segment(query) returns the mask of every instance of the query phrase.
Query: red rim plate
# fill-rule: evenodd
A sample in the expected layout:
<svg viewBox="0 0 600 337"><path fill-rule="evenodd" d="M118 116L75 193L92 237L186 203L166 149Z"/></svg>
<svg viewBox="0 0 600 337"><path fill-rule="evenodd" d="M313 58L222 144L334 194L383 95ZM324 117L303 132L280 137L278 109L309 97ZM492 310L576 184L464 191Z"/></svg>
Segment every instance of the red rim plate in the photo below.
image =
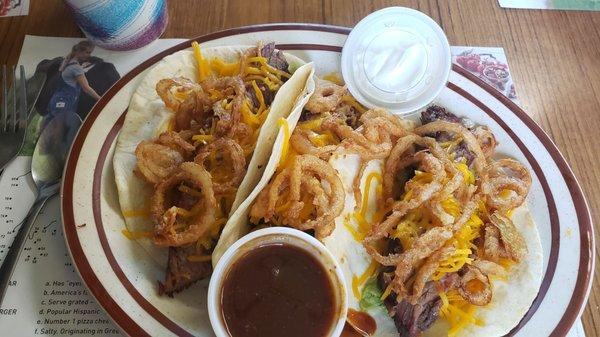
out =
<svg viewBox="0 0 600 337"><path fill-rule="evenodd" d="M112 318L126 333L136 336L151 335L139 326L114 299L109 296L105 288L93 271L82 248L76 231L77 227L74 219L73 200L74 177L78 159L85 139L95 121L106 105L123 86L140 73L147 69L166 56L175 52L189 47L191 41L205 42L223 37L246 33L277 30L307 30L345 34L350 32L350 28L321 25L292 24L273 24L242 27L204 35L177 45L162 52L145 61L123 77L99 100L84 122L75 140L66 166L62 189L62 207L63 227L68 248L82 278L96 299ZM577 279L573 295L563 316L552 332L551 336L562 336L566 335L584 306L591 283L593 260L593 231L590 212L579 184L564 158L546 133L518 106L495 89L459 66L454 65L452 70L481 87L510 110L537 136L558 166L567 185L574 203L579 224L581 246ZM491 109L454 83L448 82L448 88L470 101L494 119L513 139L527 158L541 182L548 203L553 244L550 251L549 262L537 297L527 313L520 322L508 335L514 335L531 318L546 295L555 271L560 247L559 228L556 206L547 181L539 165L534 157L521 141L499 116L494 113ZM111 145L121 129L125 114L124 112L107 135L95 166L92 196L94 218L102 247L114 272L132 297L152 316L173 333L182 336L191 336L189 332L165 316L142 296L124 274L110 250L103 228L100 206L100 184L102 169ZM341 53L341 46L306 44L279 44L278 48L284 50L322 50Z"/></svg>

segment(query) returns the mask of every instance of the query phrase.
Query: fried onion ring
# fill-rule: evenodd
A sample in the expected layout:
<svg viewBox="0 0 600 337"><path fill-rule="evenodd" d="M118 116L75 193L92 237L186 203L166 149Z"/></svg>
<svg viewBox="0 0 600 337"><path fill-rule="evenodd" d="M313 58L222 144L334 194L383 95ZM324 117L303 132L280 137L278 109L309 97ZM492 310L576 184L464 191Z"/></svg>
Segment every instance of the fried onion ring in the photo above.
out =
<svg viewBox="0 0 600 337"><path fill-rule="evenodd" d="M217 204L215 199L210 175L202 166L191 162L181 163L177 172L157 185L151 201L151 210L153 222L155 223L154 234L154 243L159 246L180 246L191 243L196 241L210 229L215 220L215 216ZM179 219L177 206L169 207L169 192L174 188L182 184L183 183L201 192L201 196L192 209L189 219ZM181 231L175 227L183 226L185 229Z"/></svg>
<svg viewBox="0 0 600 337"><path fill-rule="evenodd" d="M246 161L243 149L241 147L237 142L229 138L218 138L217 140L202 148L195 157L194 162L201 165L210 172L214 171L217 168L213 167L208 168L206 161L212 153L216 157L223 156L225 152L229 156L231 163L232 176L228 178L226 182L215 182L213 177L213 187L215 194L219 195L221 194L234 193L246 174Z"/></svg>
<svg viewBox="0 0 600 337"><path fill-rule="evenodd" d="M260 219L264 219L265 222L270 222L275 214L277 202L279 198L289 186L289 169L287 167L273 177L271 181L260 193L250 209L249 216L254 221Z"/></svg>
<svg viewBox="0 0 600 337"><path fill-rule="evenodd" d="M183 137L188 135L179 132L167 131L160 134L157 140L159 143L169 147L179 152L183 156L187 158L192 155L196 148L191 144Z"/></svg>
<svg viewBox="0 0 600 337"><path fill-rule="evenodd" d="M431 173L435 182L441 183L447 175L452 177L449 183L445 184L440 193L440 198L444 199L447 197L459 187L462 176L456 169L443 150L434 139L427 137L421 137L412 134L405 137L400 138L392 150L385 163L383 182L384 200L389 201L393 198L395 179L397 172L417 163L421 163L425 171ZM427 156L418 153L427 153L422 151L417 153L414 152L417 146L425 148L430 154Z"/></svg>
<svg viewBox="0 0 600 337"><path fill-rule="evenodd" d="M387 143L383 144L377 144L369 140L361 133L353 129L349 126L336 119L328 118L323 121L322 128L334 132L339 138L343 140L342 144L348 149L360 155L363 160L376 159L382 159L386 157L391 149L391 144Z"/></svg>
<svg viewBox="0 0 600 337"><path fill-rule="evenodd" d="M167 107L175 112L178 112L181 102L174 94L173 89L178 92L184 94L197 90L202 90L201 86L187 78L183 77L179 77L175 78L168 78L162 79L157 83L155 87L156 91L159 96L163 101Z"/></svg>
<svg viewBox="0 0 600 337"><path fill-rule="evenodd" d="M528 170L521 164L513 159L502 159L492 163L486 167L484 174L482 175L480 184L482 192L487 198L486 204L495 209L506 211L513 209L521 205L524 201L529 191L532 181Z"/></svg>
<svg viewBox="0 0 600 337"><path fill-rule="evenodd" d="M186 130L191 128L192 120L195 120L198 124L203 125L205 124L205 119L209 118L209 112L212 104L208 95L198 85L198 90L195 90L189 93L180 105L175 116L176 126L178 130Z"/></svg>
<svg viewBox="0 0 600 337"><path fill-rule="evenodd" d="M484 155L488 160L493 156L495 149L497 145L497 141L493 133L489 129L488 127L484 126L478 126L471 131L477 140Z"/></svg>
<svg viewBox="0 0 600 337"><path fill-rule="evenodd" d="M385 201L387 201L393 198L393 192L395 181L395 177L398 171L403 169L415 163L414 155L416 143L421 143L422 138L416 135L411 135L398 139L398 141L392 149L389 156L385 161L383 179L383 197Z"/></svg>
<svg viewBox="0 0 600 337"><path fill-rule="evenodd" d="M177 151L165 145L155 143L151 141L141 141L137 146L135 152L137 160L137 172L139 172L144 179L153 184L157 184L175 172L184 160L183 156Z"/></svg>
<svg viewBox="0 0 600 337"><path fill-rule="evenodd" d="M505 269L500 265L494 262L477 258L471 263L472 266L477 268L483 273L489 276L494 276L505 277L507 273Z"/></svg>
<svg viewBox="0 0 600 337"><path fill-rule="evenodd" d="M504 256L505 254L500 244L500 233L498 228L492 225L487 225L484 230L484 254L486 258L492 261L497 262L501 256Z"/></svg>
<svg viewBox="0 0 600 337"><path fill-rule="evenodd" d="M456 250L455 246L444 246L426 258L422 265L415 274L414 282L412 288L412 294L408 295L408 300L411 304L415 305L422 294L426 284L430 277L434 274L440 263L453 255Z"/></svg>
<svg viewBox="0 0 600 337"><path fill-rule="evenodd" d="M422 151L409 158L412 161L419 162L420 166L424 171L432 174L432 178L431 182L421 185L413 184L410 181L406 183L406 188L412 190L412 197L407 200L392 201L393 199L388 199L388 203L392 202L392 208L393 212L382 222L373 225L370 232L363 241L363 244L373 259L386 266L394 265L400 260L400 256L396 255L382 256L377 249L377 241L384 238L388 237L389 233L399 222L407 212L420 206L425 202L430 199L443 188L442 182L445 177L445 171L440 161L431 154L427 152ZM395 155L394 158L399 158L408 145L404 144L397 148L400 155ZM391 165L391 172L395 172L396 164ZM434 235L438 229L432 228L433 232L428 235ZM408 140L408 144L414 143L414 138ZM385 190L386 177L384 175L384 192ZM449 229L443 229L451 234L453 232ZM390 172L386 166L385 172L386 174ZM417 240L427 236L427 231L426 233ZM389 183L389 175L387 178Z"/></svg>
<svg viewBox="0 0 600 337"><path fill-rule="evenodd" d="M216 102L213 106L213 110L218 119L215 135L222 136L226 136L233 139L236 132L236 125L240 124L241 114L241 108L245 98L246 89L242 79L238 76L235 77L222 77L216 78L212 77L205 80L201 83L201 85L205 92L211 89L218 89L224 91L231 89L234 91L235 95L232 103L231 112L227 111L224 109L220 109L220 102Z"/></svg>
<svg viewBox="0 0 600 337"><path fill-rule="evenodd" d="M461 214L450 227L454 233L458 232L462 228L475 212L477 209L480 198L480 196L476 194L471 200L464 205Z"/></svg>
<svg viewBox="0 0 600 337"><path fill-rule="evenodd" d="M498 212L494 212L490 217L490 221L499 231L501 241L509 256L514 261L519 262L527 255L527 246L524 239L514 224L509 218L502 215Z"/></svg>
<svg viewBox="0 0 600 337"><path fill-rule="evenodd" d="M463 126L457 123L453 123L440 120L435 121L416 128L412 131L419 135L427 135L434 134L438 132L445 132L454 134L461 137L469 149L474 153L475 157L473 162L476 172L480 173L485 169L486 163L486 158L475 136L467 129Z"/></svg>
<svg viewBox="0 0 600 337"><path fill-rule="evenodd" d="M190 129L191 121L194 117L199 122L201 122L210 106L210 100L204 91L202 86L184 77L161 79L156 85L156 91L167 107L176 113L175 118L175 123L177 130ZM175 91L186 97L182 100L176 97Z"/></svg>
<svg viewBox="0 0 600 337"><path fill-rule="evenodd" d="M341 180L333 167L328 163L314 156L308 155L299 155L295 159L290 171L290 199L294 202L299 202L300 198L300 189L302 181L306 181L312 176L317 177L322 183L327 182L330 192L326 192L328 201L326 207L322 209L317 208L317 214L316 218L309 220L303 227L314 228L318 239L322 239L324 234L330 234L334 228L327 229L326 227L333 227L335 218L342 212L344 205L344 200L345 192ZM292 227L300 226L295 220L290 217ZM316 192L313 185L313 192Z"/></svg>
<svg viewBox="0 0 600 337"><path fill-rule="evenodd" d="M322 159L327 160L331 155L333 151L337 149L337 145L327 145L322 147L318 147L313 144L309 139L309 131L300 128L296 128L292 134L289 141L291 145L296 152L300 154L308 154L316 156Z"/></svg>
<svg viewBox="0 0 600 337"><path fill-rule="evenodd" d="M481 272L481 270L474 266L466 265L464 268L466 269L466 273L462 275L458 289L459 292L463 298L472 304L479 306L484 306L491 302L492 298L492 291L490 282L488 276Z"/></svg>
<svg viewBox="0 0 600 337"><path fill-rule="evenodd" d="M317 238L321 239L327 236L333 231L335 218L342 212L344 204L344 191L342 183L336 171L326 162L313 155L299 155L294 158L292 165L278 173L259 195L250 212L250 217L254 219L264 218L268 222L277 212L277 204L286 194L290 207L285 214L278 214L287 225L302 230L314 229ZM304 206L301 195L306 194L312 195L312 201L316 208L312 219L306 220L300 219L299 215Z"/></svg>
<svg viewBox="0 0 600 337"><path fill-rule="evenodd" d="M388 256L386 260L382 261L384 265L396 265L395 278L392 281L392 288L399 297L405 297L407 294L406 282L413 273L414 269L421 261L429 256L434 252L444 246L445 242L452 237L452 233L449 229L442 227L433 227L417 238L410 249L400 254L395 258L389 258L393 256Z"/></svg>
<svg viewBox="0 0 600 337"><path fill-rule="evenodd" d="M314 114L319 114L333 111L338 106L341 101L343 96L347 93L347 88L328 81L319 79L317 80L315 89L313 94L307 102L304 108Z"/></svg>
<svg viewBox="0 0 600 337"><path fill-rule="evenodd" d="M375 108L365 112L360 119L364 126L364 134L367 139L373 142L392 142L394 137L394 139L402 137L408 134L407 129L412 128L410 122L400 119L381 108Z"/></svg>

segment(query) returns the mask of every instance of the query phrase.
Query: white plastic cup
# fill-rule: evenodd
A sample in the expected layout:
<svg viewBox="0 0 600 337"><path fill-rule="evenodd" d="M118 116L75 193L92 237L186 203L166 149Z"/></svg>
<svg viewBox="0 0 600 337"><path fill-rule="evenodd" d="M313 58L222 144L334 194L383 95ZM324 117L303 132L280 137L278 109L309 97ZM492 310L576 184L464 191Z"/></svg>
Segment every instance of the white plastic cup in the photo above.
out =
<svg viewBox="0 0 600 337"><path fill-rule="evenodd" d="M451 68L451 56L449 43L443 31L435 21L423 13L413 9L401 7L389 7L372 13L363 19L354 27L345 43L342 53L341 67L344 80L351 94L364 105L370 108L381 107L398 114L409 114L425 107L437 97L448 81Z"/></svg>

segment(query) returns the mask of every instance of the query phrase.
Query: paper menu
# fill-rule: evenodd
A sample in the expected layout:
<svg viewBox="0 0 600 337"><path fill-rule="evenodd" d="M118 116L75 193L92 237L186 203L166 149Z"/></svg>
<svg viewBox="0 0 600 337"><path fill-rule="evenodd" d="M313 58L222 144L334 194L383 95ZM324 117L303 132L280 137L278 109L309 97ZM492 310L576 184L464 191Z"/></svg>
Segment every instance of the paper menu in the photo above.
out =
<svg viewBox="0 0 600 337"><path fill-rule="evenodd" d="M26 243L0 311L0 335L15 336L121 336L119 329L96 302L83 283L73 265L65 244L62 228L59 196L50 199L39 215ZM34 186L30 175L30 156L19 156L0 175L0 263L4 259L16 232L34 200ZM41 60L63 56L81 39L26 36L18 63L25 66L30 77ZM143 49L128 53L108 51L96 48L92 54L112 63L120 74L124 74L152 55L183 41L183 39L158 40Z"/></svg>
<svg viewBox="0 0 600 337"><path fill-rule="evenodd" d="M16 268L0 312L0 331L7 336L71 336L86 335L119 336L120 332L91 296L73 266L65 245L60 218L59 197L56 196L49 200L33 227ZM30 157L20 156L3 173L0 179L0 259L4 259L11 241L27 212L34 199L33 187L29 170Z"/></svg>
<svg viewBox="0 0 600 337"><path fill-rule="evenodd" d="M56 196L47 203L33 229L13 278L14 282L10 287L3 305L0 309L0 334L8 336L117 336L121 333L91 296L73 266L65 245L60 219L59 200ZM4 258L18 226L33 202L33 186L29 172L30 157L23 156L16 159L0 176L0 261ZM40 60L63 56L79 39L26 36L19 62L27 67L29 76ZM158 40L142 50L126 53L112 52L96 49L94 54L114 64L118 72L123 75L151 55L182 41L181 39ZM486 67L502 68L500 64L506 64L506 57L502 48L452 47L453 61L462 56L470 65L479 62ZM493 82L507 96L515 91L510 77ZM570 334L579 337L585 336L579 322ZM470 71L478 76L488 78L474 65Z"/></svg>

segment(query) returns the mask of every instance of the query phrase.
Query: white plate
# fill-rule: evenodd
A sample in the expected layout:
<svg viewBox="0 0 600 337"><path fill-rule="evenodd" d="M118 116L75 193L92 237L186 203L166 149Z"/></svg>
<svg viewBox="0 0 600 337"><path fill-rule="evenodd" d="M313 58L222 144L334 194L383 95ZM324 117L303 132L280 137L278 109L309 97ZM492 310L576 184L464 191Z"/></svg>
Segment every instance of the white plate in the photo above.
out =
<svg viewBox="0 0 600 337"><path fill-rule="evenodd" d="M96 299L124 332L136 336L153 335L212 336L205 303L206 282L200 282L172 298L158 296L156 281L163 278L163 271L156 267L141 247L121 234L124 224L119 208L111 160L116 138L121 128L131 95L146 71L166 55L189 47L190 43L186 42L161 53L144 62L118 81L95 106L85 121L75 141L67 164L62 191L62 211L65 236L72 257L82 278ZM532 173L533 183L528 202L539 230L544 254L544 275L539 294L527 314L510 335L527 336L564 336L583 310L590 289L594 258L594 238L589 210L577 180L557 148L539 126L521 109L490 86L455 65L448 84L436 101L459 115L468 117L477 123L489 126L500 142L498 152L514 157L529 167ZM210 34L194 39L204 46L251 44L261 41L275 41L279 48L290 52L306 60L315 62L318 76L340 71L340 51L350 29L341 27L295 24L278 24L245 27Z"/></svg>

